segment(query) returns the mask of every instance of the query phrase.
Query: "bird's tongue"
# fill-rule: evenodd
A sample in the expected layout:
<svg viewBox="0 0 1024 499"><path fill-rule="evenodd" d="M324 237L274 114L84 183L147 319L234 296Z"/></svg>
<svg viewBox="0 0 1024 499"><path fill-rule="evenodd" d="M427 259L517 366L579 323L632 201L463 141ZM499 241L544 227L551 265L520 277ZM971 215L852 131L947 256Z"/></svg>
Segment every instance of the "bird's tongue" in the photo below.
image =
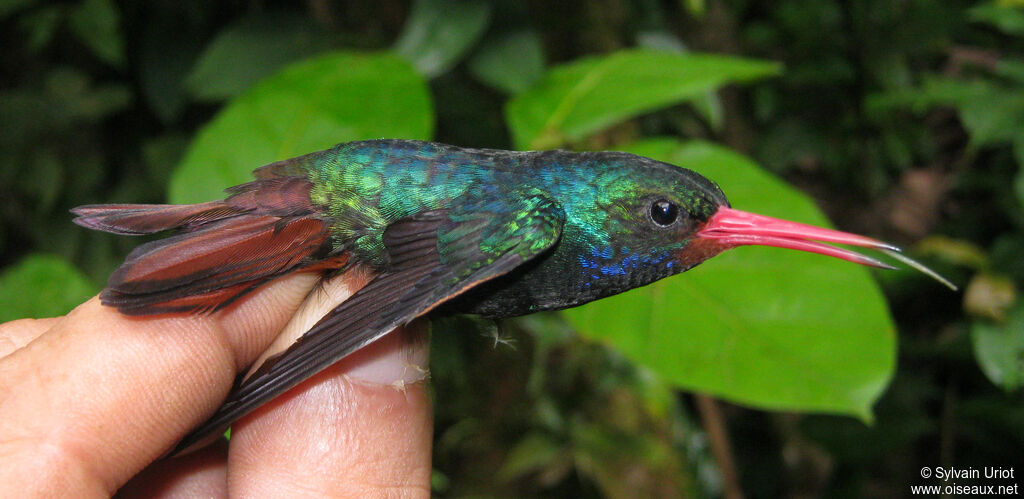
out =
<svg viewBox="0 0 1024 499"><path fill-rule="evenodd" d="M878 250L931 277L955 291L957 286L922 264L902 254L901 249L893 245L863 236L802 224L737 210L722 206L697 234L700 239L715 241L719 245L726 248L744 245L759 245L772 246L816 253L834 257L864 265L889 269L896 268L874 258L846 249L828 245L823 242L843 244Z"/></svg>
<svg viewBox="0 0 1024 499"><path fill-rule="evenodd" d="M832 230L741 211L722 206L698 234L700 238L714 240L723 246L730 247L745 245L765 245L823 254L863 265L892 269L893 267L878 260L849 250L828 245L822 242L837 243L875 249L900 252L898 247L863 236Z"/></svg>

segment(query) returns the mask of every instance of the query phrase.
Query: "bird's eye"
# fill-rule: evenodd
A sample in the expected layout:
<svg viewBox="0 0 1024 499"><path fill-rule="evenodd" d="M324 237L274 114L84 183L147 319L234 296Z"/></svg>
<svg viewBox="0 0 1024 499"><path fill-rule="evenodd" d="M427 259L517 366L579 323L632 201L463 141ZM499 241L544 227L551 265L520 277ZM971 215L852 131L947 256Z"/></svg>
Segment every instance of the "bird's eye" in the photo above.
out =
<svg viewBox="0 0 1024 499"><path fill-rule="evenodd" d="M672 224L679 218L679 205L666 200L662 199L653 202L650 208L650 215L652 220L657 224L661 226L668 226Z"/></svg>

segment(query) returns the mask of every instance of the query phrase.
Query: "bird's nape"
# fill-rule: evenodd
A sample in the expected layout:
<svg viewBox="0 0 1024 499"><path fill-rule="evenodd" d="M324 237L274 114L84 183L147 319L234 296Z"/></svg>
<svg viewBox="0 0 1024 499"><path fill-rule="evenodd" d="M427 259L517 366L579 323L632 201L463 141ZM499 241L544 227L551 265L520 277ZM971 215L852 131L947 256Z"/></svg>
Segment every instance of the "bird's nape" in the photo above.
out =
<svg viewBox="0 0 1024 499"><path fill-rule="evenodd" d="M955 290L955 285L922 264L902 254L902 250L897 246L867 237L775 218L734 209L722 205L697 234L698 239L713 242L724 249L745 245L764 245L822 254L863 265L887 269L896 268L879 260L847 249L829 245L823 243L836 243L878 250L916 269Z"/></svg>

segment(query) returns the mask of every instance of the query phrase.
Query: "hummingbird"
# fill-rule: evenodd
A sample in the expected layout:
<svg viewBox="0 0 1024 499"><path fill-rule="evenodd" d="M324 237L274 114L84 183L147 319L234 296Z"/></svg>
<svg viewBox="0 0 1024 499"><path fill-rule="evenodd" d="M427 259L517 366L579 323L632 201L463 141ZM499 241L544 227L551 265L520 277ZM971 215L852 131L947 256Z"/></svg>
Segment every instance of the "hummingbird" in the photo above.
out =
<svg viewBox="0 0 1024 499"><path fill-rule="evenodd" d="M767 245L822 254L873 267L895 268L879 260L826 242L881 250L939 279L938 275L897 253L899 248L871 238L735 210L717 184L693 171L632 154L618 152L514 151L463 148L431 142L387 139L351 142L258 168L254 180L228 189L226 199L190 205L124 204L85 205L72 210L75 224L124 236L174 231L173 235L137 246L113 273L100 296L102 303L129 315L212 312L224 308L277 277L296 272L316 272L326 279L356 270L372 276L368 283L324 316L289 347L238 379L223 406L179 443L175 453L226 429L231 423L346 356L416 318L430 314L474 314L497 319L576 306L639 287L685 271L726 250L740 245Z"/></svg>

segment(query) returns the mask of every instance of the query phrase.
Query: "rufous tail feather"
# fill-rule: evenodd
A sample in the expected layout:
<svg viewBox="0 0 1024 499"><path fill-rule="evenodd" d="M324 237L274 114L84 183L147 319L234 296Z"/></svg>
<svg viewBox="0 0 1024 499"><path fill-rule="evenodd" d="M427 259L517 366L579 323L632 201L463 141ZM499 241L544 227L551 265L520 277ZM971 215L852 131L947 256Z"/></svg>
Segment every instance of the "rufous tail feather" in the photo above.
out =
<svg viewBox="0 0 1024 499"><path fill-rule="evenodd" d="M292 271L310 271L344 267L348 255L333 252L327 227L309 198L310 182L302 177L274 177L255 181L230 189L231 196L224 200L191 205L91 205L74 208L75 222L87 228L120 234L138 235L173 230L178 234L138 246L112 275L101 295L102 302L127 314L138 315L171 312L206 312L222 308L270 280Z"/></svg>

